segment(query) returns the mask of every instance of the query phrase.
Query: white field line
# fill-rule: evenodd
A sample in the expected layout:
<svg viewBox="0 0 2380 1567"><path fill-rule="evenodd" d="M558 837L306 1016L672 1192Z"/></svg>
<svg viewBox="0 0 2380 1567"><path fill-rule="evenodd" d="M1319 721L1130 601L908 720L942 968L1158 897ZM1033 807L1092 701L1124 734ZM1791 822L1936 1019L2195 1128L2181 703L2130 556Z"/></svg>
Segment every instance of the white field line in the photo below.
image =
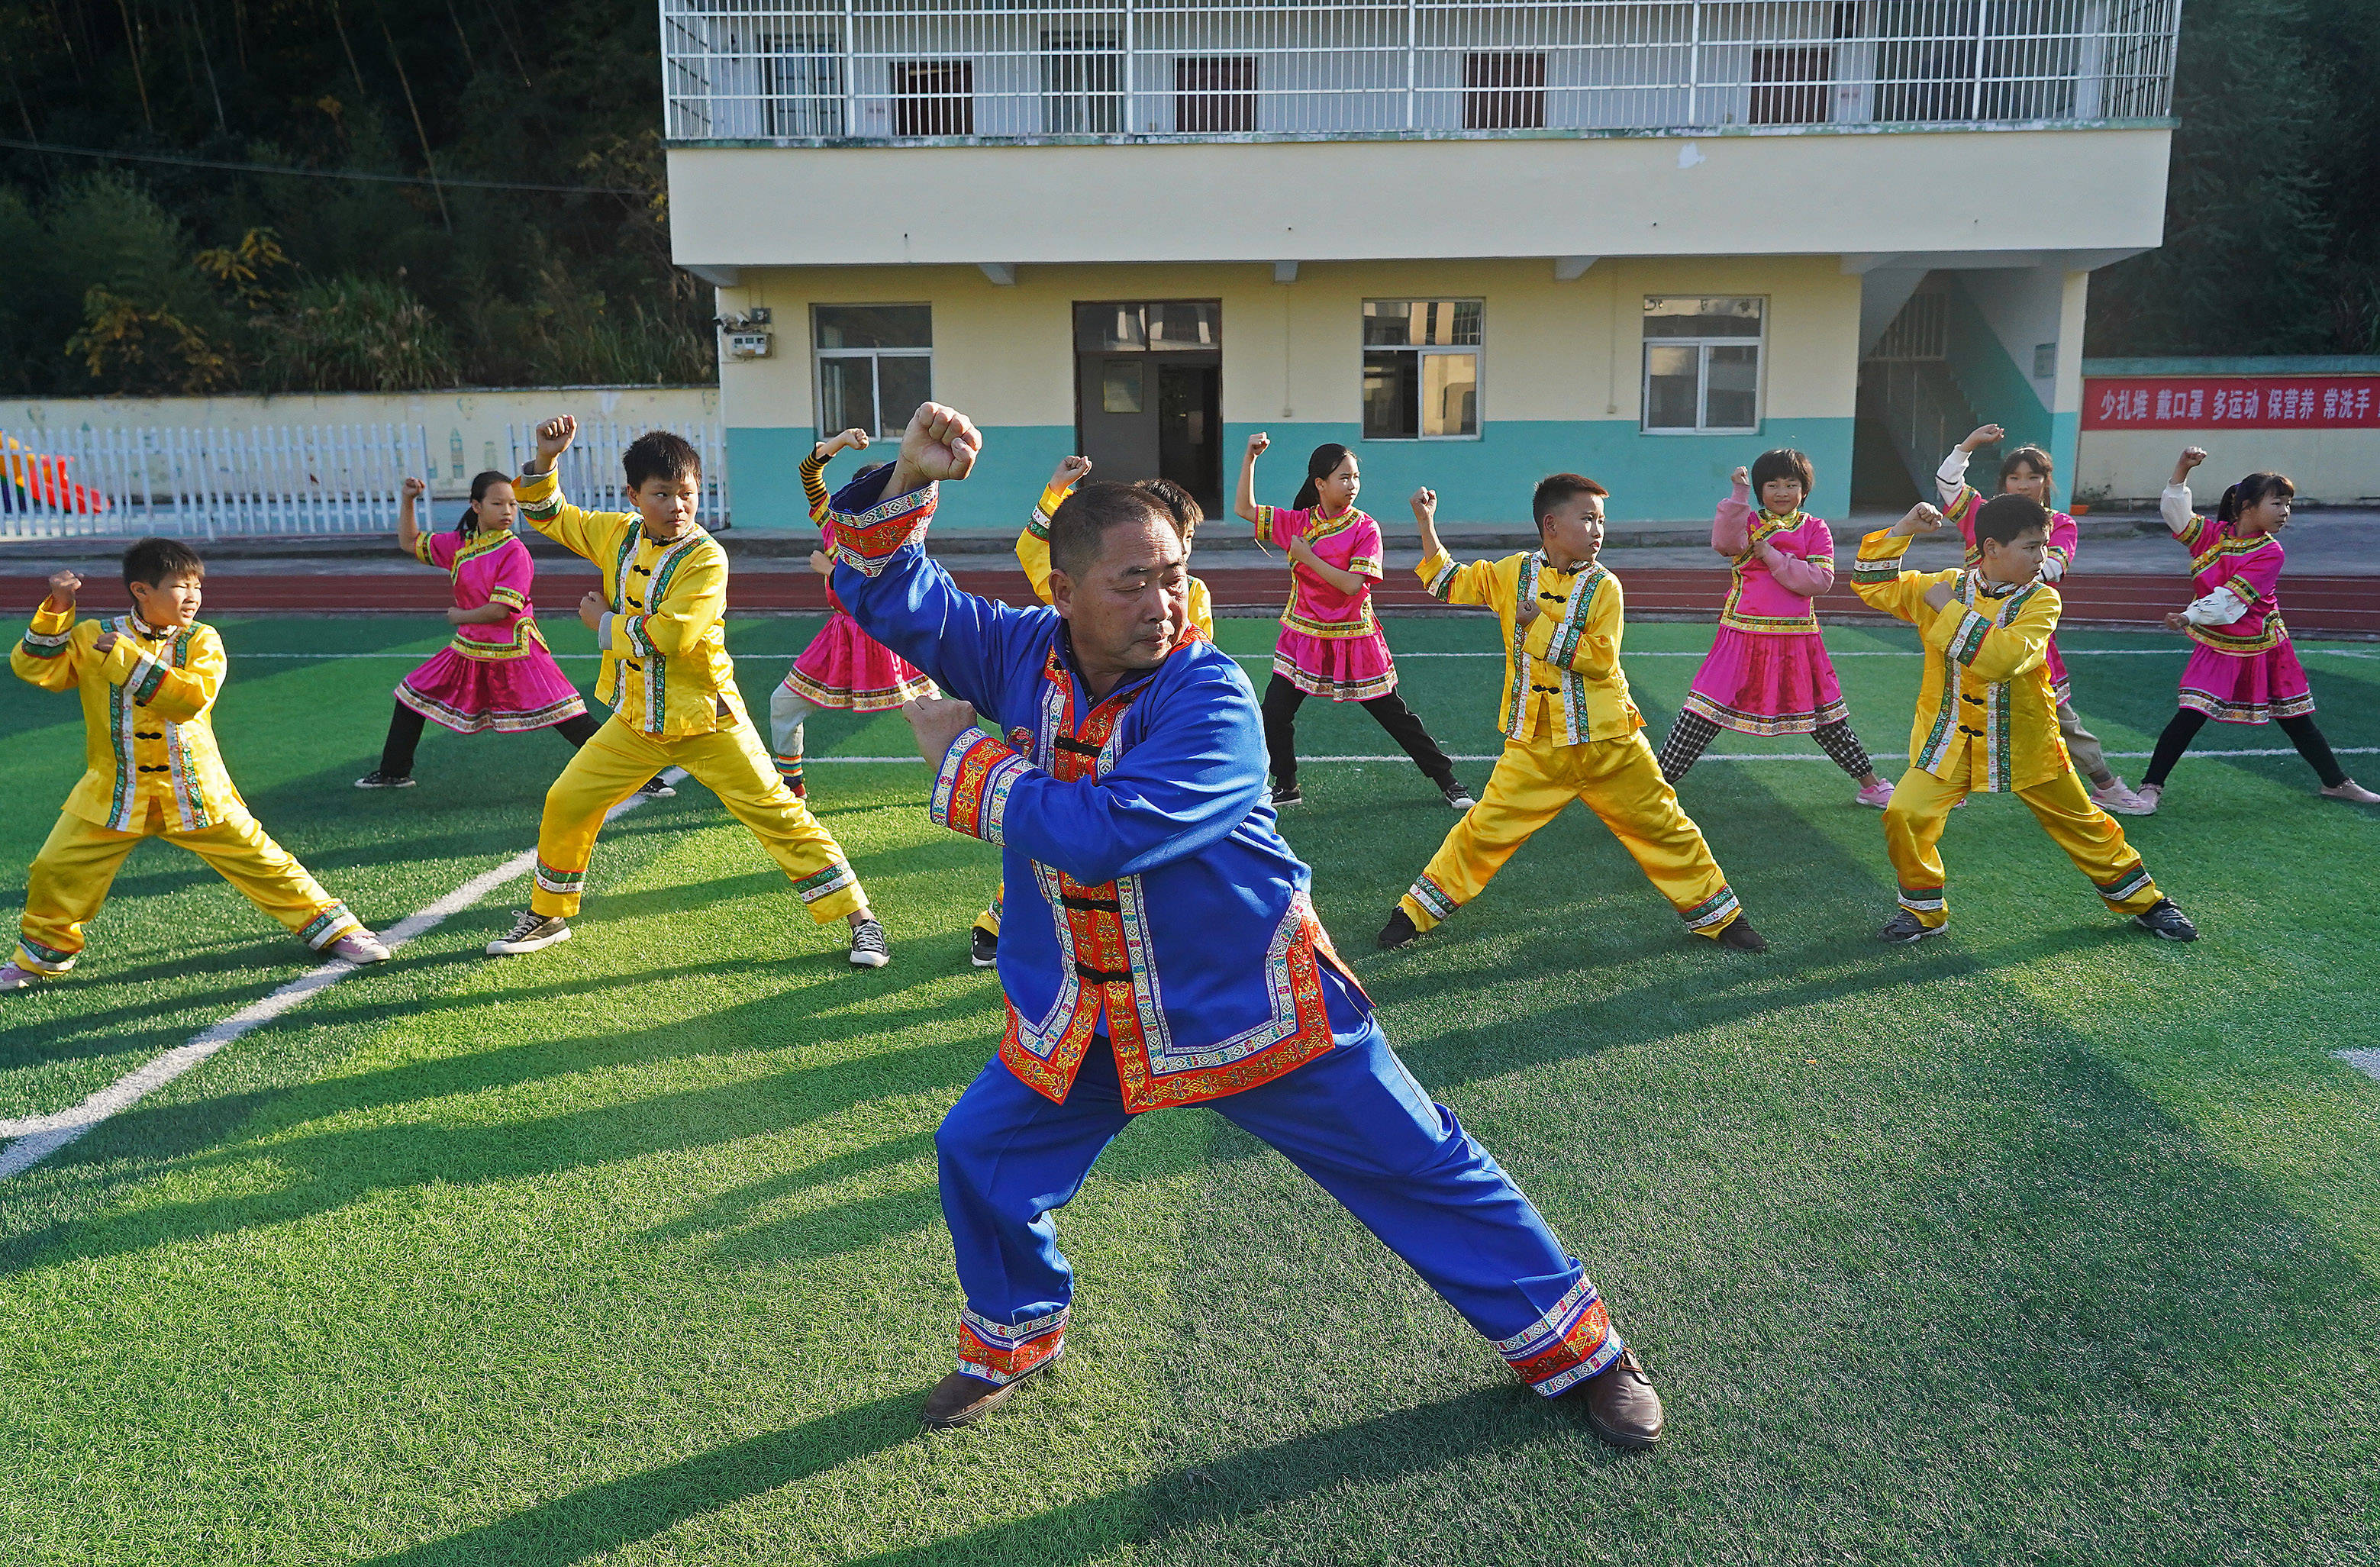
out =
<svg viewBox="0 0 2380 1567"><path fill-rule="evenodd" d="M2342 1050L2332 1052L2336 1057L2359 1071L2375 1079L2380 1079L2380 1050Z"/></svg>
<svg viewBox="0 0 2380 1567"><path fill-rule="evenodd" d="M296 978L94 1093L74 1108L49 1115L0 1121L0 1138L8 1140L0 1152L0 1180L30 1169L258 1027L279 1017L357 971L358 966L334 958ZM477 904L494 890L530 872L536 860L532 848L468 881L381 933L382 941L394 952ZM648 796L636 795L611 810L606 822L638 808ZM674 768L666 774L674 784L686 775Z"/></svg>

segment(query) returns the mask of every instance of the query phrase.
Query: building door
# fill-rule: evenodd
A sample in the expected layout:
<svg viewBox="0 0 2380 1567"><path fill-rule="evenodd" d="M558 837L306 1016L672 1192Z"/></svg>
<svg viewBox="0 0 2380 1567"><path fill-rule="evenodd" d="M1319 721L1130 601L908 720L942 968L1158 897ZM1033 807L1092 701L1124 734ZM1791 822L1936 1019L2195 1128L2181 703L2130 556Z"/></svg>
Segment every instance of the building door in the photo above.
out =
<svg viewBox="0 0 2380 1567"><path fill-rule="evenodd" d="M1124 482L1161 476L1189 490L1210 516L1221 511L1220 346L1220 304L1213 301L1128 301L1075 306L1079 449L1095 463L1094 476Z"/></svg>

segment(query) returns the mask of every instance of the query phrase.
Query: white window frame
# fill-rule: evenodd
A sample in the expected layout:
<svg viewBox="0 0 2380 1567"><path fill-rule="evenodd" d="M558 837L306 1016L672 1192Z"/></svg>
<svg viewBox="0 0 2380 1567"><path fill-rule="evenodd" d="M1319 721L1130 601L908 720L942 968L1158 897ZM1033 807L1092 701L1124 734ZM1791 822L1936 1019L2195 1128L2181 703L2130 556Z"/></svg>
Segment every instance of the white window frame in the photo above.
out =
<svg viewBox="0 0 2380 1567"><path fill-rule="evenodd" d="M898 437L905 428L907 416L904 414L902 425L889 429L883 428L885 408L881 388L880 360L887 358L920 358L927 361L929 400L932 394L934 348L929 345L921 348L901 347L826 348L816 346L819 334L817 312L822 310L851 309L926 309L929 312L928 336L932 337L932 307L929 301L813 301L810 310L809 336L814 365L812 388L814 399L813 420L820 439L836 432L826 429L823 420L827 397L823 371L829 360L844 361L865 358L870 361L870 390L879 429L868 431L873 439Z"/></svg>
<svg viewBox="0 0 2380 1567"><path fill-rule="evenodd" d="M1475 361L1475 429L1467 433L1432 435L1421 431L1419 419L1413 436L1375 436L1362 432L1361 441L1415 442L1475 442L1483 439L1487 421L1486 395L1485 297L1463 296L1410 295L1363 298L1358 309L1358 431L1363 429L1364 358L1375 353L1402 353L1416 356L1469 355ZM1478 306L1480 342L1469 345L1372 345L1362 341L1362 307L1393 305L1410 306L1422 303ZM1415 370L1418 383L1421 369L1416 363Z"/></svg>
<svg viewBox="0 0 2380 1567"><path fill-rule="evenodd" d="M1766 418L1767 330L1770 320L1771 296L1737 294L1715 295L1698 294L1646 295L1640 301L1640 434L1658 436L1693 436L1717 434L1758 434ZM1758 301L1760 332L1755 336L1652 336L1645 333L1645 308L1657 302L1682 298ZM1694 427L1649 425L1651 389L1650 353L1656 346L1697 348L1695 408L1697 422ZM1741 427L1706 424L1710 348L1748 346L1755 349L1754 422Z"/></svg>

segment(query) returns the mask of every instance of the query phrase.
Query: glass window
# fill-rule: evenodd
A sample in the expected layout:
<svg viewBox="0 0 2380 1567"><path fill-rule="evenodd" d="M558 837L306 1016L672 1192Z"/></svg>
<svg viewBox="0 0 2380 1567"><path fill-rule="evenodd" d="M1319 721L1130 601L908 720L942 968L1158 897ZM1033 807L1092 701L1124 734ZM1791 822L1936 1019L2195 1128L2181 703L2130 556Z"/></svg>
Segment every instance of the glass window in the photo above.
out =
<svg viewBox="0 0 2380 1567"><path fill-rule="evenodd" d="M1380 440L1467 438L1478 435L1483 308L1481 300L1370 300L1364 304L1362 395L1365 438Z"/></svg>
<svg viewBox="0 0 2380 1567"><path fill-rule="evenodd" d="M1045 127L1049 134L1113 134L1122 128L1122 56L1120 40L1113 34L1045 30L1041 33Z"/></svg>
<svg viewBox="0 0 2380 1567"><path fill-rule="evenodd" d="M1758 427L1765 299L1756 298L1649 297L1644 302L1644 360L1642 429L1648 431L1752 431Z"/></svg>
<svg viewBox="0 0 2380 1567"><path fill-rule="evenodd" d="M814 339L819 368L818 426L822 432L857 427L879 436L899 435L917 406L931 397L931 313L929 305L864 306L813 306Z"/></svg>
<svg viewBox="0 0 2380 1567"><path fill-rule="evenodd" d="M1079 303L1075 308L1076 348L1090 352L1123 352L1216 349L1220 346L1220 307L1219 301L1120 302L1116 303Z"/></svg>

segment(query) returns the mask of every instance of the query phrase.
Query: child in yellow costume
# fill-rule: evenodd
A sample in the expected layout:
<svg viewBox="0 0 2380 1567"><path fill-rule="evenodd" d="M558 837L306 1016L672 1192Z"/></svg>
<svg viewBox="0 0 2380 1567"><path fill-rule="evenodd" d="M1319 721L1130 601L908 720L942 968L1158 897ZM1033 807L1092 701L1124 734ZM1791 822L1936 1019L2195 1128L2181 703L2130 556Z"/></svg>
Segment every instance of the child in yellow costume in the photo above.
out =
<svg viewBox="0 0 2380 1567"><path fill-rule="evenodd" d="M1922 503L1893 526L1863 539L1853 572L1854 589L1868 604L1918 626L1926 652L1911 741L1911 767L1896 786L1885 814L1886 847L1900 884L1899 909L1877 935L1889 943L1913 943L1946 929L1949 914L1938 840L1949 810L1973 791L2014 792L2109 906L2155 936L2182 942L2196 940L2196 929L2169 898L2162 895L2121 830L2085 791L2061 738L2046 652L2061 610L2058 593L2038 577L2047 541L2048 515L2037 500L2006 492L1986 502L1974 516L1974 566L1927 573L1906 572L1901 565L1911 537L1942 527L1941 513Z"/></svg>
<svg viewBox="0 0 2380 1567"><path fill-rule="evenodd" d="M1417 490L1411 503L1427 553L1416 571L1433 595L1449 602L1493 607L1502 628L1506 667L1498 723L1507 743L1481 798L1451 831L1377 938L1382 949L1405 946L1479 894L1518 847L1576 798L1597 814L1694 932L1738 951L1765 952L1768 945L1745 917L1697 827L1683 812L1649 745L1619 661L1624 609L1620 581L1596 562L1603 538L1604 487L1576 474L1557 474L1538 483L1532 502L1542 541L1537 552L1458 566L1435 534L1435 492Z"/></svg>
<svg viewBox="0 0 2380 1567"><path fill-rule="evenodd" d="M1070 456L1060 460L1015 544L1015 554L1038 597L1044 604L1050 602L1049 531L1051 518L1069 493L1088 475L1094 464L1087 456ZM1136 481L1133 484L1169 510L1181 527L1185 555L1205 516L1198 501L1178 483L1160 478ZM970 939L971 965L981 969L995 966L1005 897L998 894L974 922ZM1205 583L1194 576L1188 578L1188 616L1198 634L1213 640L1212 598Z"/></svg>
<svg viewBox="0 0 2380 1567"><path fill-rule="evenodd" d="M84 945L83 928L101 909L119 867L142 839L159 836L199 856L255 905L319 951L357 964L386 961L389 950L261 828L236 790L220 758L210 718L227 667L220 636L195 619L202 600L203 563L179 541L152 538L134 543L122 563L132 614L77 622L78 575L60 571L9 662L18 676L53 693L79 689L86 727L86 769L30 870L20 937L13 961L0 967L0 990L17 990L72 968Z"/></svg>
<svg viewBox="0 0 2380 1567"><path fill-rule="evenodd" d="M540 532L598 565L603 587L584 596L578 611L603 651L596 696L614 711L549 789L541 820L531 903L508 934L487 946L491 956L533 952L569 938L568 920L578 909L593 844L608 812L660 771L675 765L712 790L785 872L816 923L849 919L852 965L874 968L889 962L889 945L842 850L781 778L736 687L722 628L729 565L723 549L694 522L701 482L700 458L688 443L666 431L649 431L628 446L623 460L635 514L591 512L568 504L561 493L555 461L575 437L575 419L565 414L537 427L537 457L514 487L524 515Z"/></svg>

